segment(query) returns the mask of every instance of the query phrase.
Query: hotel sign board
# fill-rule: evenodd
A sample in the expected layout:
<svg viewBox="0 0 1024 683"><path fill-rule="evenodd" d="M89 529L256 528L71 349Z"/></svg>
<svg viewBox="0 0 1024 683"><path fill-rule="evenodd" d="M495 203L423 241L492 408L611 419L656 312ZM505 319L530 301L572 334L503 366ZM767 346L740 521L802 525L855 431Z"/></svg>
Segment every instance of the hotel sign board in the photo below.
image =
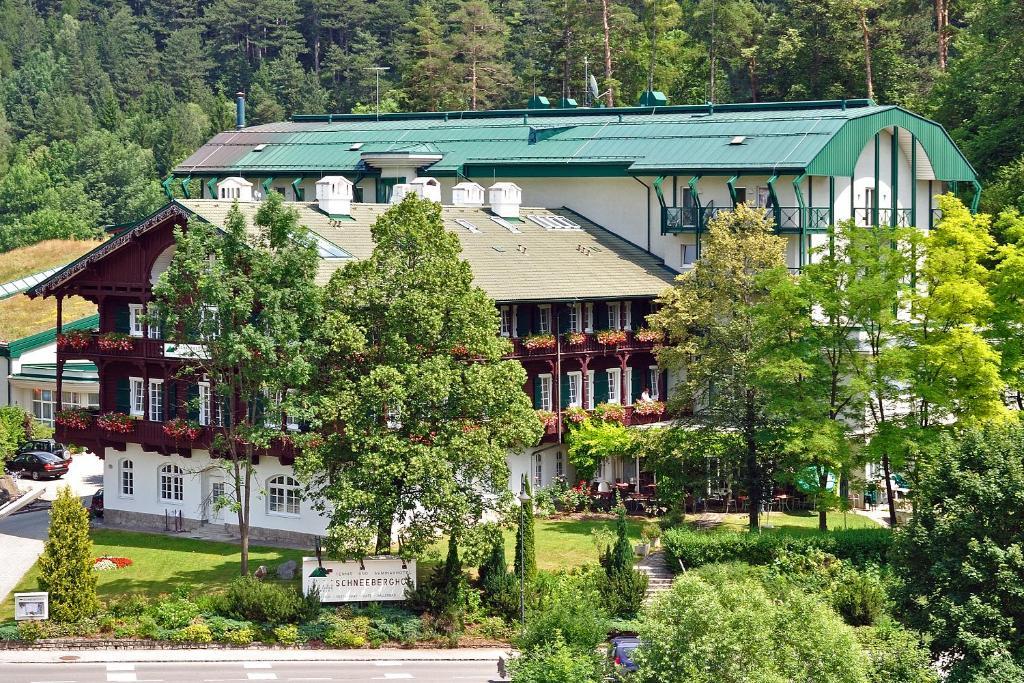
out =
<svg viewBox="0 0 1024 683"><path fill-rule="evenodd" d="M314 557L304 557L302 564L302 589L305 594L315 587L318 591L322 603L389 601L400 601L405 599L407 586L416 587L416 560L403 560L399 558L368 558L361 561L319 561Z"/></svg>

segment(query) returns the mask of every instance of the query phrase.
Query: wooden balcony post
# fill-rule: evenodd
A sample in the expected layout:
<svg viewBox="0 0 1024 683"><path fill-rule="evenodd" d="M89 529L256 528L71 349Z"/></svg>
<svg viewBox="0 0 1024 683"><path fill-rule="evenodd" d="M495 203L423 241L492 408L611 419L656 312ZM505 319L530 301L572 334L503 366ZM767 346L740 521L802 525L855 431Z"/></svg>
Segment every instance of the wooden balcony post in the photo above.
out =
<svg viewBox="0 0 1024 683"><path fill-rule="evenodd" d="M62 410L62 373L64 364L63 355L58 347L57 351L56 376L56 391L55 404L57 413ZM56 332L58 339L62 333L62 307L63 297L59 294L56 298L57 307Z"/></svg>
<svg viewBox="0 0 1024 683"><path fill-rule="evenodd" d="M626 407L627 403L626 397L627 395L626 379L629 355L631 354L627 353L617 355L620 361L620 389L619 404Z"/></svg>
<svg viewBox="0 0 1024 683"><path fill-rule="evenodd" d="M588 366L592 356L586 355L580 360L581 368L581 404L584 408L593 410L594 406L590 404L589 397L590 393L589 389L590 385Z"/></svg>

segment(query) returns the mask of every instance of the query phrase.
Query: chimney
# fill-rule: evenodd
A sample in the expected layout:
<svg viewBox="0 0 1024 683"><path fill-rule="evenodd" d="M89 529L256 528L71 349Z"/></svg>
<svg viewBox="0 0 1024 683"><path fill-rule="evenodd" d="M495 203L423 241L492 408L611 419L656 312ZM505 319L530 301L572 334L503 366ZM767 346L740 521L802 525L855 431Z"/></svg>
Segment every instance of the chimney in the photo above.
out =
<svg viewBox="0 0 1024 683"><path fill-rule="evenodd" d="M409 183L417 195L421 198L429 200L437 203L441 203L441 188L440 183L436 178L428 177L416 177Z"/></svg>
<svg viewBox="0 0 1024 683"><path fill-rule="evenodd" d="M217 198L223 200L245 202L253 202L253 184L241 177L229 177L217 183Z"/></svg>
<svg viewBox="0 0 1024 683"><path fill-rule="evenodd" d="M416 194L416 191L411 183L397 183L392 188L392 192L389 203L393 205L401 202L407 194Z"/></svg>
<svg viewBox="0 0 1024 683"><path fill-rule="evenodd" d="M241 91L236 93L236 130L242 130L245 126L245 93Z"/></svg>
<svg viewBox="0 0 1024 683"><path fill-rule="evenodd" d="M480 184L470 181L464 181L455 185L452 189L452 205L460 207L478 207L484 204L485 189Z"/></svg>
<svg viewBox="0 0 1024 683"><path fill-rule="evenodd" d="M351 205L353 197L353 182L342 176L325 176L315 183L315 194L319 209L329 216L349 216L351 212Z"/></svg>
<svg viewBox="0 0 1024 683"><path fill-rule="evenodd" d="M517 185L510 182L497 182L488 188L488 202L494 214L502 218L511 218L518 219L522 196L522 189Z"/></svg>

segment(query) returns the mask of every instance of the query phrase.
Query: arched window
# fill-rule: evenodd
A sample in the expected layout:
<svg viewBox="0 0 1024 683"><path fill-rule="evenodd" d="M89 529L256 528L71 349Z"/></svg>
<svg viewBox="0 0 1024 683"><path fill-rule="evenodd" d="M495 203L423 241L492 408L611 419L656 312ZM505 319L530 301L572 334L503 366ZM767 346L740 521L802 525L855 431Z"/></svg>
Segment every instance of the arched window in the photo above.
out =
<svg viewBox="0 0 1024 683"><path fill-rule="evenodd" d="M268 484L268 512L272 514L295 515L300 515L300 496L299 485L295 479L286 475L280 475L269 479Z"/></svg>
<svg viewBox="0 0 1024 683"><path fill-rule="evenodd" d="M119 489L121 497L130 497L134 496L134 468L133 461L129 459L123 459L119 461Z"/></svg>
<svg viewBox="0 0 1024 683"><path fill-rule="evenodd" d="M183 501L184 480L183 475L183 470L176 465L168 464L160 467L159 472L159 490L161 502L179 503Z"/></svg>

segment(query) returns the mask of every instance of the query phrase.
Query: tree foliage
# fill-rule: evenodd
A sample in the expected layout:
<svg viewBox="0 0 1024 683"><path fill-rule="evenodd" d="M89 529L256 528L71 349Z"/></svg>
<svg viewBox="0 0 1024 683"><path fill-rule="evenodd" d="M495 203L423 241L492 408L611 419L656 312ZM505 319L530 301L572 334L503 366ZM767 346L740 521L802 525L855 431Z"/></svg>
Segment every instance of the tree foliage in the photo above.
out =
<svg viewBox="0 0 1024 683"><path fill-rule="evenodd" d="M94 615L99 607L96 589L96 574L93 570L93 548L89 533L89 519L88 512L77 497L73 495L69 486L61 486L51 508L49 532L43 553L39 560L40 575L39 580L40 589L49 593L49 615L52 620L61 623L75 622Z"/></svg>

